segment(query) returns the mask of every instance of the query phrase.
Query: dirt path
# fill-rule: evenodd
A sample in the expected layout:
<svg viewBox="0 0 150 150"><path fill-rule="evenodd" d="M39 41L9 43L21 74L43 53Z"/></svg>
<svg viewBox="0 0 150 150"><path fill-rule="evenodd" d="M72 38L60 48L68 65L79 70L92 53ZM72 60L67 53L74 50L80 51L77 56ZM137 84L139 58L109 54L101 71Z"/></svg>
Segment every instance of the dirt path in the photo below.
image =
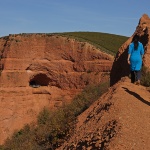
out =
<svg viewBox="0 0 150 150"><path fill-rule="evenodd" d="M106 93L88 109L78 117L78 122L76 130L68 142L67 142L58 150L76 150L80 149L87 150L150 150L150 92L145 88L147 87L139 86L130 83L130 81L128 78L124 78L124 79L109 89L110 90Z"/></svg>
<svg viewBox="0 0 150 150"><path fill-rule="evenodd" d="M150 148L150 92L146 91L146 87L140 86L135 85L130 83L131 82L127 79L121 84L120 84L119 88L116 89L119 91L114 94L115 101L116 99L115 105L120 107L118 108L120 108L118 116L119 121L121 124L121 130L116 139L112 142L114 146L110 146L115 148L115 150L117 149L140 150L149 150Z"/></svg>

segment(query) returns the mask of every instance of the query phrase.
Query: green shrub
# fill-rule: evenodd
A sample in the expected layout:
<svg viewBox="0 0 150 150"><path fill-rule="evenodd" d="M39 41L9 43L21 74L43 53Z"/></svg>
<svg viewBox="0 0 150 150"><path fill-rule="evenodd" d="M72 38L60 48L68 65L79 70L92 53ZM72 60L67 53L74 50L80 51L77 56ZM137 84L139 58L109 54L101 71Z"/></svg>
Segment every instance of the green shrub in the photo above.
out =
<svg viewBox="0 0 150 150"><path fill-rule="evenodd" d="M0 145L0 150L4 150L4 149L2 145Z"/></svg>
<svg viewBox="0 0 150 150"><path fill-rule="evenodd" d="M35 137L33 131L34 133L33 127L30 125L25 125L24 128L18 131L15 131L11 139L7 139L4 146L3 147L4 150L28 150L26 149L31 150L41 150L40 146L36 144Z"/></svg>
<svg viewBox="0 0 150 150"><path fill-rule="evenodd" d="M39 113L38 118L38 123L41 124L46 124L47 120L48 121L50 114L50 112L45 106L42 111Z"/></svg>
<svg viewBox="0 0 150 150"><path fill-rule="evenodd" d="M106 92L109 86L109 83L107 82L105 83L104 83L97 85L90 85L85 88L80 94L76 96L69 107L69 110L70 108L73 113L74 111L74 116L78 116L79 115L84 111L95 101L105 92Z"/></svg>
<svg viewBox="0 0 150 150"><path fill-rule="evenodd" d="M150 86L150 71L148 70L149 69L144 66L142 69L142 73L141 82L142 85L148 87Z"/></svg>

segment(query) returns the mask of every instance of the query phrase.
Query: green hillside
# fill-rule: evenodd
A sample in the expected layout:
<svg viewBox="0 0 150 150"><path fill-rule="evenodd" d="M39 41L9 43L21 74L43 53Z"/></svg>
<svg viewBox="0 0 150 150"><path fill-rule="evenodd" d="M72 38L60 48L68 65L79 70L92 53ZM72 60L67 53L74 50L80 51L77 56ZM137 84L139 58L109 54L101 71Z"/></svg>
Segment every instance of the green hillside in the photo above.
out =
<svg viewBox="0 0 150 150"><path fill-rule="evenodd" d="M129 37L127 37L119 35L105 33L97 32L66 32L64 33L57 33L60 35L66 36L77 39L77 40L91 43L92 44L98 48L99 48L103 51L104 51L113 55L115 55L118 50L120 47Z"/></svg>

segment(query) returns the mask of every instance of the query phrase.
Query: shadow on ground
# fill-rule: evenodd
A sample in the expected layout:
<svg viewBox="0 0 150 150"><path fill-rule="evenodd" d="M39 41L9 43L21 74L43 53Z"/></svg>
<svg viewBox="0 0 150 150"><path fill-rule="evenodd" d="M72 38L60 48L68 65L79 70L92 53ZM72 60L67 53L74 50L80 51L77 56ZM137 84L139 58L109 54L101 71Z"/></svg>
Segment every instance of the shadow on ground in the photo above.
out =
<svg viewBox="0 0 150 150"><path fill-rule="evenodd" d="M150 102L149 102L144 99L138 94L134 92L129 90L128 88L124 87L121 88L125 89L125 91L132 95L142 102L149 106L150 106Z"/></svg>

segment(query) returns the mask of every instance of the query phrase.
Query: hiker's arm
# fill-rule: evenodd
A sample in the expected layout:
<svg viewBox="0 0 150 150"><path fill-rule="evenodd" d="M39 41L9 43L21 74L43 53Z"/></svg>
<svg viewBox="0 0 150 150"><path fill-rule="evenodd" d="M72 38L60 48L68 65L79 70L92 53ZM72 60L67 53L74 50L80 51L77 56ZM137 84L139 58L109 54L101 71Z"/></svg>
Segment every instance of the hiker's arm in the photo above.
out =
<svg viewBox="0 0 150 150"><path fill-rule="evenodd" d="M133 46L132 42L129 46L128 52L127 63L130 64L130 58L133 47Z"/></svg>
<svg viewBox="0 0 150 150"><path fill-rule="evenodd" d="M128 54L128 56L127 61L129 65L130 63L130 54Z"/></svg>

